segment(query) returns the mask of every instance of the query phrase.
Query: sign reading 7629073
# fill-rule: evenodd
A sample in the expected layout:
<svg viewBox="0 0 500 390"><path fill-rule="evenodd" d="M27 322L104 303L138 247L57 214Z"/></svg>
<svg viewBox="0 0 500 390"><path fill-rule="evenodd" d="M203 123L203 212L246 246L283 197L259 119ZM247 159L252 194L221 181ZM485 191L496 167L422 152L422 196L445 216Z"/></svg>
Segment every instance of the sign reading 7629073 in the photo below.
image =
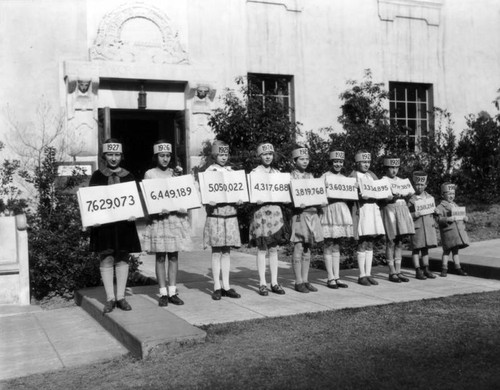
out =
<svg viewBox="0 0 500 390"><path fill-rule="evenodd" d="M139 218L144 217L144 215L136 183L134 181L106 186L97 186L80 188L77 193L82 222L83 227L105 224L132 218Z"/></svg>

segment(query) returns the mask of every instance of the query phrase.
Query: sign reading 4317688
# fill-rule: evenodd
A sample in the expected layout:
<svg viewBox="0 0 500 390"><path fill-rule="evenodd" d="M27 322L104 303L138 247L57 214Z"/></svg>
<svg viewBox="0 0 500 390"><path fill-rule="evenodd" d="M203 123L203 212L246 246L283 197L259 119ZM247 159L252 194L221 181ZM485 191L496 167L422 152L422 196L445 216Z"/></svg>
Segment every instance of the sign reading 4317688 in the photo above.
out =
<svg viewBox="0 0 500 390"><path fill-rule="evenodd" d="M127 182L108 186L97 186L80 188L77 193L82 222L83 227L105 224L132 218L139 218L144 217L144 215L136 183L134 182Z"/></svg>

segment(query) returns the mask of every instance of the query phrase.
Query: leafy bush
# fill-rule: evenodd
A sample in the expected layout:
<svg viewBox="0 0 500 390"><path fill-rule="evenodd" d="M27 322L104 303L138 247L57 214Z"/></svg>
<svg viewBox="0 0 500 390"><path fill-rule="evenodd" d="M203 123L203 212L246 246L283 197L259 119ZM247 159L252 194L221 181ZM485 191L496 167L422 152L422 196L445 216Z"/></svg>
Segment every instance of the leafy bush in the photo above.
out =
<svg viewBox="0 0 500 390"><path fill-rule="evenodd" d="M28 206L26 199L20 198L22 192L14 182L14 179L20 168L20 160L11 160L5 159L0 166L0 213L16 215L23 212ZM0 141L0 151L4 150L4 144Z"/></svg>
<svg viewBox="0 0 500 390"><path fill-rule="evenodd" d="M38 299L48 296L58 295L67 298L71 298L75 290L85 287L97 286L101 284L98 256L88 251L89 243L89 233L82 230L77 199L72 189L77 185L82 182L85 177L82 172L75 171L72 176L63 181L57 175L57 162L55 158L55 149L51 147L45 147L42 165L36 168L33 176L26 175L26 179L33 183L38 193L38 206L35 214L29 216L29 228L28 235L29 245L30 277L34 296ZM139 265L137 258L131 258L129 279L132 278Z"/></svg>

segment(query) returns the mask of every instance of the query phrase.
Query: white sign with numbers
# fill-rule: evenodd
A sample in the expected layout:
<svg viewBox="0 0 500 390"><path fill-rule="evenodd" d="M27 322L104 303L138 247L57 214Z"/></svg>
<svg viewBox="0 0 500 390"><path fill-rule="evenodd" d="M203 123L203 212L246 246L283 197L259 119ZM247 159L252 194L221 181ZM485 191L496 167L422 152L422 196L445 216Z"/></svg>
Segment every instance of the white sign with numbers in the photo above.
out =
<svg viewBox="0 0 500 390"><path fill-rule="evenodd" d="M224 203L236 203L240 201L245 202L249 202L249 198L245 170L239 170L237 171L208 171L199 173L200 190L202 202L204 204L208 204L212 202L217 204Z"/></svg>
<svg viewBox="0 0 500 390"><path fill-rule="evenodd" d="M420 216L421 215L426 215L433 214L435 210L435 201L433 197L429 198L419 199L415 201L415 212L418 212Z"/></svg>
<svg viewBox="0 0 500 390"><path fill-rule="evenodd" d="M149 214L154 214L162 212L162 210L175 211L182 209L187 210L201 207L200 197L192 175L184 175L176 177L143 180L140 184L143 195L146 205Z"/></svg>
<svg viewBox="0 0 500 390"><path fill-rule="evenodd" d="M378 180L374 180L365 178L360 178L360 187L361 195L373 199L385 199L392 196L391 186L388 180L384 178Z"/></svg>
<svg viewBox="0 0 500 390"><path fill-rule="evenodd" d="M397 182L391 182L391 190L393 195L398 195L404 197L411 195L413 195L415 192L409 179L400 179L402 180L397 180Z"/></svg>
<svg viewBox="0 0 500 390"><path fill-rule="evenodd" d="M324 179L319 178L317 179L292 179L291 184L292 196L295 207L308 206L324 205L328 203L326 195L326 191Z"/></svg>
<svg viewBox="0 0 500 390"><path fill-rule="evenodd" d="M247 175L251 204L260 201L264 203L291 203L290 190L290 173L276 173L252 172Z"/></svg>
<svg viewBox="0 0 500 390"><path fill-rule="evenodd" d="M336 175L325 175L325 182L327 197L335 199L358 200L358 188L356 184L356 178L346 177L340 174Z"/></svg>
<svg viewBox="0 0 500 390"><path fill-rule="evenodd" d="M452 210L452 216L455 217L455 220L463 220L466 216L466 208L464 207L453 207Z"/></svg>
<svg viewBox="0 0 500 390"><path fill-rule="evenodd" d="M137 218L145 217L136 183L137 182L133 181L105 186L80 187L77 193L83 227L93 226L97 224L101 225L118 221L127 220L132 217Z"/></svg>

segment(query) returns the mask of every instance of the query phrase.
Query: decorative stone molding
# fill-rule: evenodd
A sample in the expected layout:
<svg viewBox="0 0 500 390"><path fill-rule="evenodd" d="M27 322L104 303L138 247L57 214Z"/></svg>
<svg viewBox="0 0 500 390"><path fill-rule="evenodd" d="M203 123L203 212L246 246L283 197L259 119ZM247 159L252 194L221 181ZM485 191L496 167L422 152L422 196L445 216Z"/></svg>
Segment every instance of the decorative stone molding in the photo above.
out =
<svg viewBox="0 0 500 390"><path fill-rule="evenodd" d="M90 50L90 60L120 61L127 62L145 62L163 64L188 64L188 56L179 39L178 32L174 30L171 21L164 12L150 5L143 3L126 4L107 14L101 21L94 44ZM134 32L148 30L148 35L141 35L138 39L134 38Z"/></svg>
<svg viewBox="0 0 500 390"><path fill-rule="evenodd" d="M378 9L380 20L393 22L397 17L404 18L423 20L430 26L440 26L440 17L443 0L378 0Z"/></svg>
<svg viewBox="0 0 500 390"><path fill-rule="evenodd" d="M269 0L247 0L247 3L259 3L271 5L283 6L286 10L286 11L293 12L302 12L303 8L300 3L301 3L301 0L273 0L275 1Z"/></svg>

